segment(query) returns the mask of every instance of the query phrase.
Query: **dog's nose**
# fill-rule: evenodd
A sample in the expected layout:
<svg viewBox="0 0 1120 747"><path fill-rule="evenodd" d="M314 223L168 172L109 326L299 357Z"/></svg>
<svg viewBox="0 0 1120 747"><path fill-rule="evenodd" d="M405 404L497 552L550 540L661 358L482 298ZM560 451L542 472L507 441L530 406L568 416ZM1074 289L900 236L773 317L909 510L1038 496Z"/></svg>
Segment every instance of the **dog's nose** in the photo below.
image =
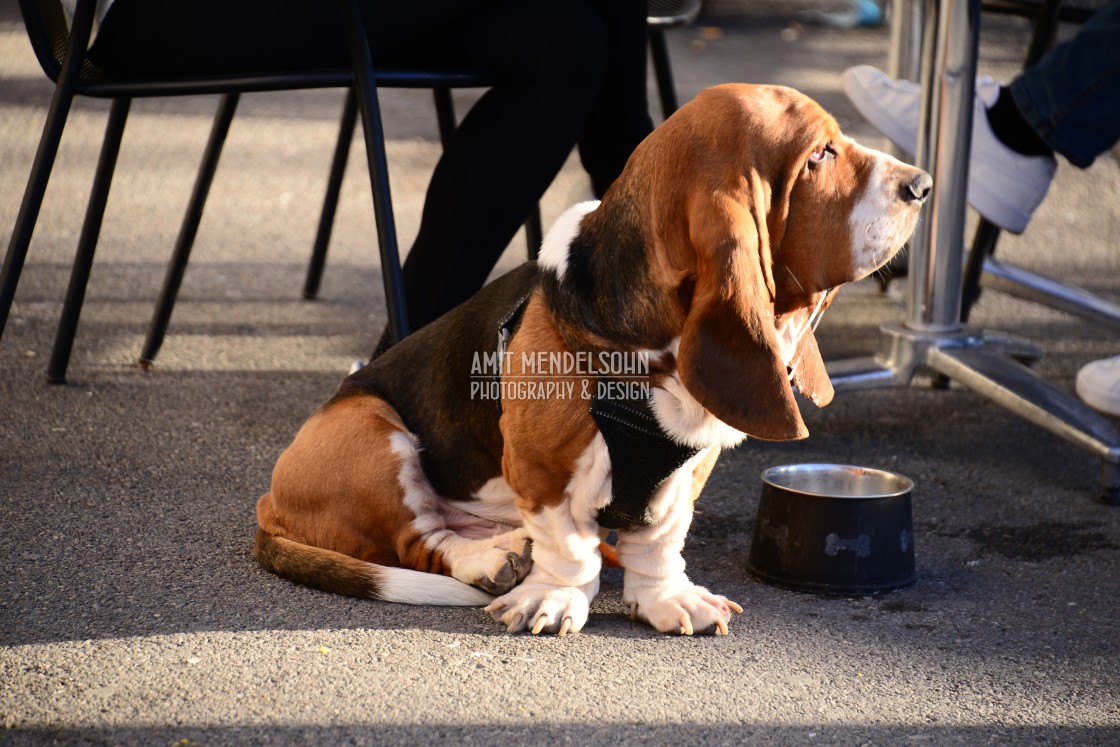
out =
<svg viewBox="0 0 1120 747"><path fill-rule="evenodd" d="M901 195L903 200L908 202L912 201L923 202L931 191L933 183L932 177L926 171L921 171L902 186Z"/></svg>

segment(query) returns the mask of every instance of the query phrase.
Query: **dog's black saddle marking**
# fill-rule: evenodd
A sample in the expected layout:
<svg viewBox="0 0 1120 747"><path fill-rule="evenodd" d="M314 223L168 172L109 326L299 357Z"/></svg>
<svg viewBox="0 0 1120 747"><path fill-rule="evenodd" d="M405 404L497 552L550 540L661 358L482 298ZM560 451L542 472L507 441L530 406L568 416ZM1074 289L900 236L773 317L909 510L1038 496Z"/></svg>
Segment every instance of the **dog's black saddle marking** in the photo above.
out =
<svg viewBox="0 0 1120 747"><path fill-rule="evenodd" d="M614 529L637 526L649 526L654 522L650 510L650 502L656 490L672 474L702 450L677 443L662 430L648 402L644 400L602 399L597 395L589 408L606 442L611 462L612 497L610 503L598 512L597 520L600 526Z"/></svg>

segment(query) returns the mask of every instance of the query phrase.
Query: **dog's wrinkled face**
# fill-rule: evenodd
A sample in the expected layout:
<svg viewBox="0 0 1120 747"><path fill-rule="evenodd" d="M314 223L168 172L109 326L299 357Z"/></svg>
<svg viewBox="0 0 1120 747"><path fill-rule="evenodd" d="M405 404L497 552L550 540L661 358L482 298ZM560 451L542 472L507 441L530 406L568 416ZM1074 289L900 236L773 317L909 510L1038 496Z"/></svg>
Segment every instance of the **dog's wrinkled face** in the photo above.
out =
<svg viewBox="0 0 1120 747"><path fill-rule="evenodd" d="M683 381L696 398L723 421L757 438L782 440L807 436L789 382L820 406L829 403L833 393L811 330L841 284L863 278L887 262L910 236L932 182L926 173L844 137L836 121L808 97L784 87L737 85L709 89L700 95L666 135L682 143L689 156L692 191L687 195L689 247L694 258L696 287L681 339L680 368Z"/></svg>
<svg viewBox="0 0 1120 747"><path fill-rule="evenodd" d="M817 404L828 404L833 392L811 329L842 283L863 278L891 259L911 233L932 180L922 171L846 138L835 120L808 97L784 87L739 85L711 88L696 98L697 108L679 123L697 145L693 157L704 165L690 215L692 246L697 264L697 292L681 338L681 376L691 393L720 419L756 438L783 440L808 436L788 381ZM732 156L720 162L715 153Z"/></svg>
<svg viewBox="0 0 1120 747"><path fill-rule="evenodd" d="M920 208L932 182L925 173L886 154L862 146L842 134L833 119L821 111L816 136L804 140L810 144L800 149L801 160L793 163L794 176L784 230L771 251L775 269L776 296L780 306L797 305L801 296L865 277L886 263L910 236L916 224Z"/></svg>
<svg viewBox="0 0 1120 747"><path fill-rule="evenodd" d="M635 150L625 169L597 207L588 203L570 217L574 238L545 242L540 258L550 307L564 337L573 348L609 346L666 350L677 341L676 370L690 395L720 420L747 435L772 441L806 437L792 387L822 407L834 394L813 336L814 325L842 284L865 277L888 261L910 235L932 181L926 173L844 137L834 119L809 98L789 88L740 84L707 88L659 127Z"/></svg>
<svg viewBox="0 0 1120 747"><path fill-rule="evenodd" d="M808 366L798 372L798 345L801 340L812 346L811 330L842 284L866 277L885 264L899 250L915 228L921 206L933 183L927 174L884 153L864 147L842 134L835 121L813 102L804 100L792 116L817 124L799 129L800 158L791 164L794 175L788 201L784 230L776 226L771 248L776 328L781 359L791 368L802 392L818 401L823 390L830 390L826 380L809 382L808 377L824 375Z"/></svg>

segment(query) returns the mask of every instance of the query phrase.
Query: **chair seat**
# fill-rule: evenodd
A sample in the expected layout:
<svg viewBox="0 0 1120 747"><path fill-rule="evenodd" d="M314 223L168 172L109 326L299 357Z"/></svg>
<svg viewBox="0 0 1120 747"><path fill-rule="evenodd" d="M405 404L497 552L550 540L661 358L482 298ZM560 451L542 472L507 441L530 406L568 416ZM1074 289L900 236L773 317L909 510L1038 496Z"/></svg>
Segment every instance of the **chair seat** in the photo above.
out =
<svg viewBox="0 0 1120 747"><path fill-rule="evenodd" d="M75 89L76 94L100 98L141 97L257 92L323 88L350 87L354 79L351 66L326 66L298 69L245 69L228 73L194 74L189 76L138 74L103 71L87 57L83 61ZM69 35L69 26L58 0L25 0L26 6L34 6L35 12L25 9L24 18L33 49L46 75L57 84L67 50ZM409 68L374 69L377 86L390 88L467 87L486 87L494 84L494 73L485 70Z"/></svg>

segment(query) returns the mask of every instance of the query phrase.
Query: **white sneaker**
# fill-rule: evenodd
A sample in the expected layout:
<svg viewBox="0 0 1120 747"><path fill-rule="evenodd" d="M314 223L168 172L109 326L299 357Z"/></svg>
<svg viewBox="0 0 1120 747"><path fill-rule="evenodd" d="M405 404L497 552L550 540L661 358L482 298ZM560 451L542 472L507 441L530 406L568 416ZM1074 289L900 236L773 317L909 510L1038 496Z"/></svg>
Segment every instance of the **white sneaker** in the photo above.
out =
<svg viewBox="0 0 1120 747"><path fill-rule="evenodd" d="M1075 392L1085 403L1098 410L1107 414L1120 417L1120 356L1094 361L1079 369L1075 382Z"/></svg>
<svg viewBox="0 0 1120 747"><path fill-rule="evenodd" d="M1025 156L1010 149L997 138L989 125L986 113L999 96L1000 83L982 75L976 81L968 191L968 202L985 217L1003 229L1020 234L1045 196L1056 169L1056 160L1051 156ZM919 109L921 96L920 86L912 81L892 79L874 67L862 65L846 69L843 74L844 89L851 102L864 117L899 147L911 154L916 151Z"/></svg>

